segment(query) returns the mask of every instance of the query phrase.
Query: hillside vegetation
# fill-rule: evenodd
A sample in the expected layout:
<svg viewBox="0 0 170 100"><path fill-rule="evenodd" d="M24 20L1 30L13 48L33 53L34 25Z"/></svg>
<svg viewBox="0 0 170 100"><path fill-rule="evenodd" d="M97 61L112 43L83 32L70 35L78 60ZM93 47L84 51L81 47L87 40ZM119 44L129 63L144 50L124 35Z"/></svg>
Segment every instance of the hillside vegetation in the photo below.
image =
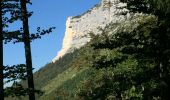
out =
<svg viewBox="0 0 170 100"><path fill-rule="evenodd" d="M142 12L147 14L139 14L128 20L121 23L111 23L107 25L104 29L100 29L101 33L100 35L93 35L96 33L90 33L92 40L83 47L82 48L71 53L67 54L56 62L48 64L40 70L34 74L35 80L36 88L40 89L45 93L37 97L37 100L169 100L170 96L168 93L170 92L170 52L170 23L169 25L170 18L166 16L170 15L169 9L163 8L160 4L157 9L151 4L154 9L145 9L138 5L138 3L145 4L147 2L138 2L135 0L133 0L128 7L133 11L140 10ZM136 2L137 2L137 8L139 9L130 8L131 5L135 5ZM160 13L156 12L158 11L163 11ZM24 100L24 98L20 99Z"/></svg>
<svg viewBox="0 0 170 100"><path fill-rule="evenodd" d="M69 53L64 56L54 63L50 63L46 65L34 74L34 78L36 89L38 89L42 91L43 93L43 95L37 95L36 98L38 100L56 100L57 98L63 100L67 99L66 98L70 100L71 98L74 100L75 95L77 90L77 86L79 85L81 81L85 80L90 76L91 72L91 68L89 68L90 63L88 59L91 59L86 55L84 54L89 48L84 47L71 53ZM8 97L10 98L6 98L6 100L27 100L26 97ZM26 81L22 81L23 86L27 87L26 86Z"/></svg>
<svg viewBox="0 0 170 100"><path fill-rule="evenodd" d="M45 93L39 97L37 94L37 100L95 100L99 99L104 100L116 100L116 98L122 98L125 100L133 98L139 100L147 99L151 98L154 99L159 100L162 92L161 88L165 86L160 79L160 73L157 69L157 64L154 60L155 53L154 55L155 50L150 48L153 48L156 40L151 37L152 34L150 33L152 29L156 28L157 19L153 16L143 15L134 17L131 21L127 21L123 23L111 23L103 29L101 29L102 33L101 35L95 35L91 34L93 39L86 45L80 49L66 55L62 58L57 61L58 62L48 64L44 67L34 74L35 80L36 89L40 89ZM117 28L117 31L114 29ZM23 100L24 98L20 99Z"/></svg>

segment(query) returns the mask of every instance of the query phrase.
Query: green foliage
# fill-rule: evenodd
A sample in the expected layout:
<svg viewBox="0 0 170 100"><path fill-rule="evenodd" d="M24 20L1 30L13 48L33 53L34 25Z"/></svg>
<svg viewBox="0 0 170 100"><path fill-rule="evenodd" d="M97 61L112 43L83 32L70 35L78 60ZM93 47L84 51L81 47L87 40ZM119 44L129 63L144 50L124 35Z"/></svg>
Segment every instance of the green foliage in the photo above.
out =
<svg viewBox="0 0 170 100"><path fill-rule="evenodd" d="M160 77L160 73L157 60L157 51L155 51L159 42L157 39L157 34L151 30L157 29L157 18L153 16L147 15L143 15L134 18L133 20L122 23L111 24L104 29L102 34L93 37L92 41L82 48L64 56L64 57L58 60L57 62L48 64L37 72L35 74L35 83L38 89L44 89L44 94L36 97L40 100L44 100L48 99L53 100L57 99L60 100L76 100L74 99L83 100L94 100L98 99L107 100L121 99L126 100L146 100L153 99L157 100L161 99L162 93L167 90L166 88L166 84ZM113 27L119 24L117 32L113 31ZM72 77L76 72L76 74L72 79Z"/></svg>
<svg viewBox="0 0 170 100"><path fill-rule="evenodd" d="M141 1L137 0L123 0L128 4L127 8L134 12L140 12L147 13L146 15L142 15L134 16L133 18L122 23L111 23L104 28L105 29L100 29L101 33L100 35L95 35L91 34L92 38L91 42L86 45L79 50L77 50L72 53L66 55L62 58L57 61L58 62L48 64L43 68L34 74L35 76L35 83L38 89L43 89L45 93L41 96L37 96L37 100L77 100L143 100L169 100L169 89L170 79L169 75L170 71L169 64L170 54L169 21L169 0L162 1L158 0L145 0ZM22 84L26 84L23 81Z"/></svg>
<svg viewBox="0 0 170 100"><path fill-rule="evenodd" d="M74 52L70 53L67 54L58 60L54 63L50 63L45 66L39 70L40 71L35 72L34 76L35 88L39 90L43 90L44 94L42 96L40 95L36 95L36 98L39 100L47 100L47 98L51 100L56 100L57 97L63 97L63 94L66 93L71 96L72 94L73 96L73 92L70 91L76 91L76 87L78 86L79 81L83 80L89 75L88 72L88 68L87 70L85 66L89 66L90 62L90 56L85 56L91 54L91 52L87 52L89 51L87 49L91 50L87 47L88 48L84 47L79 50L75 50ZM27 100L26 97L20 96L22 97L17 97L13 96L15 97L9 97L5 99L8 100ZM28 86L27 85L26 81L22 80L21 83L24 88ZM71 83L73 82L75 83L71 85L67 83ZM75 90L70 90L70 88L74 89ZM73 75L76 73L77 73L75 76ZM78 60L81 59L82 61ZM67 98L69 97L64 97Z"/></svg>
<svg viewBox="0 0 170 100"><path fill-rule="evenodd" d="M34 77L35 77L34 82L35 80L35 85L37 88L41 88L48 84L48 82L54 78L58 75L65 71L65 70L69 68L73 61L77 56L78 54L77 50L76 50L72 53L67 54L54 63L50 63L46 65L37 72L35 72Z"/></svg>
<svg viewBox="0 0 170 100"><path fill-rule="evenodd" d="M20 65L6 66L4 68L4 73L5 71L4 76L4 78L8 80L4 83L7 83L13 81L20 80L21 79L25 80L27 76L26 75L26 65L24 64L18 64Z"/></svg>
<svg viewBox="0 0 170 100"><path fill-rule="evenodd" d="M17 65L11 66L12 67L6 66L4 68L3 61L3 43L5 40L5 44L9 39L13 38L6 35L8 33L12 33L14 32L10 32L4 29L7 29L9 27L9 23L10 24L17 20L18 19L15 19L14 13L18 11L19 9L18 3L19 4L18 0L4 0L0 2L0 54L1 52L0 57L1 55L0 62L0 99L3 100L4 100L4 96L9 96L7 95L12 93L6 92L6 89L4 89L4 81L2 80L7 79L7 82L6 80L5 84L9 82L18 80L19 79L23 79L23 78L25 75L25 71L24 66L25 68L24 64ZM17 94L15 91L13 94ZM10 90L9 87L8 90ZM4 92L5 90L5 94Z"/></svg>
<svg viewBox="0 0 170 100"><path fill-rule="evenodd" d="M40 100L45 100L50 98L50 100L57 100L55 99L60 100L60 99L63 100L75 100L76 95L75 95L77 90L77 86L79 86L80 82L83 80L87 79L90 74L91 70L89 69L81 69L83 70L75 71L71 71L66 74L63 74L66 76L61 76L64 78L62 79L60 77L60 80L67 79L65 77L69 78L62 83L61 81L61 84L55 89L48 94L45 95L40 98ZM68 74L71 76L66 75ZM57 82L56 86L58 84ZM74 74L71 74L72 73Z"/></svg>
<svg viewBox="0 0 170 100"><path fill-rule="evenodd" d="M165 95L163 94L169 90L165 88L169 85L161 78L160 74L161 74L159 66L158 57L159 44L158 35L155 31L160 26L157 26L157 18L153 16L143 15L137 17L130 21L126 21L118 26L118 31L114 32L111 30L112 34L108 34L108 28L106 28L105 34L99 35L96 36L91 44L96 52L93 56L93 63L92 65L96 70L90 80L85 81L78 93L79 97L84 100L93 100L100 99L105 100L109 99L138 100L148 100L158 98L163 99Z"/></svg>

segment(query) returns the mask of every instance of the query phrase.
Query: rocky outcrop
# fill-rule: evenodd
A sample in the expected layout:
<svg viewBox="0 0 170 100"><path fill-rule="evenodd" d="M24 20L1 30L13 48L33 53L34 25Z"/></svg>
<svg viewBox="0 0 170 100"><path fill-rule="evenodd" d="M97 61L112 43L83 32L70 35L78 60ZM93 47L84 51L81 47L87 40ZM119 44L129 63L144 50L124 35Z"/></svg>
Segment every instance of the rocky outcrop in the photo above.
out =
<svg viewBox="0 0 170 100"><path fill-rule="evenodd" d="M66 28L65 35L63 41L62 48L58 53L56 57L54 58L52 62L54 62L60 58L61 57L68 52L69 52L69 49L71 49L73 40L73 30L74 29L70 28L71 21L71 17L70 16L67 20L66 24Z"/></svg>
<svg viewBox="0 0 170 100"><path fill-rule="evenodd" d="M72 51L76 48L79 48L86 44L89 40L90 41L89 33L92 32L96 34L100 34L98 27L104 28L105 26L111 22L115 23L119 23L123 21L124 21L130 17L130 13L129 15L127 8L126 10L126 4L121 2L118 0L101 0L101 2L102 3L98 4L86 12L84 14L68 18L66 24L66 30L63 42L62 49L58 52L57 56L53 59L53 63L54 62L67 53Z"/></svg>

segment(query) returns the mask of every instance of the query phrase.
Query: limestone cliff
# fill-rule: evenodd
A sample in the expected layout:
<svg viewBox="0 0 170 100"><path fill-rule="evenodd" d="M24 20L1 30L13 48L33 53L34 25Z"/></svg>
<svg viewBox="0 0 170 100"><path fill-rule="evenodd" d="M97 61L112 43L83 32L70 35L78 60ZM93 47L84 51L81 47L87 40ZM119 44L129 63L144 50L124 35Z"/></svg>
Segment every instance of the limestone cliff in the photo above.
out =
<svg viewBox="0 0 170 100"><path fill-rule="evenodd" d="M63 42L62 49L58 52L57 56L53 59L53 63L54 62L67 53L70 52L76 48L79 48L84 45L89 41L90 41L90 38L88 33L92 32L96 34L100 34L98 27L104 28L102 27L104 27L111 22L115 23L119 22L124 21L129 18L130 15L125 7L126 7L126 4L119 2L119 0L101 0L101 2L102 3L98 4L83 14L78 16L68 18L66 24L66 30Z"/></svg>

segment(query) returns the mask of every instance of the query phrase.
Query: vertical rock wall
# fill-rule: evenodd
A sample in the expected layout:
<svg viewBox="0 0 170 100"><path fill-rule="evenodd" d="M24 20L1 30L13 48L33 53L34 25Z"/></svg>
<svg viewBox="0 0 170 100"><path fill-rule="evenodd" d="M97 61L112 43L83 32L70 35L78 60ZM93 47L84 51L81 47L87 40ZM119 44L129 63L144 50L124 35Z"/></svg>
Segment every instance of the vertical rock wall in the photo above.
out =
<svg viewBox="0 0 170 100"><path fill-rule="evenodd" d="M96 5L92 8L86 12L81 15L76 16L68 18L66 24L66 30L65 35L63 41L62 49L58 52L57 56L54 58L52 62L54 62L67 53L71 52L72 51L76 48L79 48L86 44L86 43L90 41L90 38L88 33L92 32L96 34L100 34L98 27L104 28L105 26L111 22L115 23L119 22L124 21L130 17L130 13L129 15L127 8L126 10L126 4L119 2L119 0L101 0L101 3L100 3Z"/></svg>

